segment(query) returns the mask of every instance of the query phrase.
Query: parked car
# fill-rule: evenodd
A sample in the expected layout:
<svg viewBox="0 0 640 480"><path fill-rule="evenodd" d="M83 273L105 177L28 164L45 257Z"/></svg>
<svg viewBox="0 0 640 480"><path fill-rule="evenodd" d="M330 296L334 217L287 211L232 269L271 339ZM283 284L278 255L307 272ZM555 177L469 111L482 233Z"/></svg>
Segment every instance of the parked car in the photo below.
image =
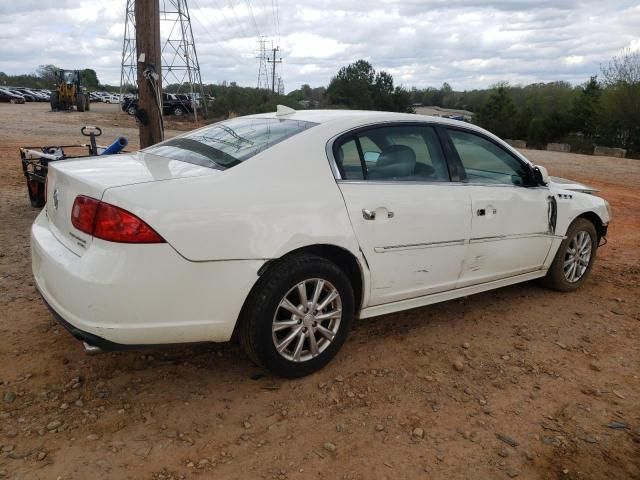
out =
<svg viewBox="0 0 640 480"><path fill-rule="evenodd" d="M119 95L111 94L112 95L107 95L103 97L103 102L106 103L112 104L116 104L120 103L120 99Z"/></svg>
<svg viewBox="0 0 640 480"><path fill-rule="evenodd" d="M5 89L0 88L0 102L6 103L19 104L24 104L25 102L24 97L15 94Z"/></svg>
<svg viewBox="0 0 640 480"><path fill-rule="evenodd" d="M29 95L33 97L35 101L42 102L46 101L48 102L49 101L49 97L37 91L30 89L22 87L16 87L15 90L19 92L23 95Z"/></svg>
<svg viewBox="0 0 640 480"><path fill-rule="evenodd" d="M32 95L25 92L20 91L15 88L11 87L5 89L9 90L12 93L16 95L21 96L25 101L26 102L35 102L36 98Z"/></svg>
<svg viewBox="0 0 640 480"><path fill-rule="evenodd" d="M186 95L182 98L175 94L163 93L163 115L172 115L181 116L188 113L191 114L194 112L194 104ZM132 97L130 98L125 98L121 103L121 109L131 115L135 115L138 107L138 101L137 97Z"/></svg>
<svg viewBox="0 0 640 480"><path fill-rule="evenodd" d="M152 345L237 339L252 360L284 377L307 375L325 365L342 347L354 317L365 318L401 311L535 279L559 291L574 291L586 281L611 217L608 203L586 186L554 178L494 135L475 126L448 119L397 113L327 110L294 111L280 106L278 112L231 119L177 136L133 154L53 163L49 166L46 208L36 219L31 232L31 254L36 285L60 322L93 350L130 348Z"/></svg>

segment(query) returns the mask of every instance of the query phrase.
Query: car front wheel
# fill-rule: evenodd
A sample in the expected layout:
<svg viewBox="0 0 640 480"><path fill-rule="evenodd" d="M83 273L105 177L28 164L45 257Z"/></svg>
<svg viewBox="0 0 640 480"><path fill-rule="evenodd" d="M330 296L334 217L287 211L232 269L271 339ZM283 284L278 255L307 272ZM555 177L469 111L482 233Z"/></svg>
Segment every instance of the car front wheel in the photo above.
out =
<svg viewBox="0 0 640 480"><path fill-rule="evenodd" d="M547 286L555 290L566 292L575 290L581 286L588 277L595 259L598 242L598 236L594 224L585 218L578 218L570 225L565 238L559 248L552 264L543 282Z"/></svg>
<svg viewBox="0 0 640 480"><path fill-rule="evenodd" d="M253 289L241 314L239 335L241 345L250 358L258 364L283 377L294 378L309 374L320 369L334 357L346 339L354 316L354 294L349 279L339 267L322 257L304 254L285 258L266 271Z"/></svg>

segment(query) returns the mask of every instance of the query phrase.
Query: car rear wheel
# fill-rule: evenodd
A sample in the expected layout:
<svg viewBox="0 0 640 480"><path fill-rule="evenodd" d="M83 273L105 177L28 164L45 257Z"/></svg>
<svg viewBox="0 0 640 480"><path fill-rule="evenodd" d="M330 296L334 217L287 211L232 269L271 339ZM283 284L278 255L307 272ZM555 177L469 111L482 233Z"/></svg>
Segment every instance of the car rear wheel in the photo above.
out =
<svg viewBox="0 0 640 480"><path fill-rule="evenodd" d="M250 358L256 363L283 377L293 378L307 375L322 368L334 357L346 339L354 314L354 296L352 287L345 273L336 265L320 256L303 254L284 259L266 271L253 289L241 314L239 336L241 345Z"/></svg>
<svg viewBox="0 0 640 480"><path fill-rule="evenodd" d="M543 280L543 284L555 290L566 292L575 290L581 286L588 277L595 259L598 241L598 237L595 227L592 222L583 218L577 218L570 226L564 239L559 248L552 264L546 276Z"/></svg>
<svg viewBox="0 0 640 480"><path fill-rule="evenodd" d="M183 111L182 107L176 106L173 110L173 114L176 116L182 116L184 113L184 109Z"/></svg>
<svg viewBox="0 0 640 480"><path fill-rule="evenodd" d="M137 110L135 106L129 106L127 109L128 116L129 115L133 116L135 115Z"/></svg>

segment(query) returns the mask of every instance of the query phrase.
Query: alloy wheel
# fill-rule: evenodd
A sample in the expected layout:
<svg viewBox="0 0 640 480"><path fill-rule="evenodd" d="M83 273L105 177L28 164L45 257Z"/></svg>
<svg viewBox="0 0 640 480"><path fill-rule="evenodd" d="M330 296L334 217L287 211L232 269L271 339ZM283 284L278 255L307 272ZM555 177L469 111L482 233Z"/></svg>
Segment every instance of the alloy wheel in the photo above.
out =
<svg viewBox="0 0 640 480"><path fill-rule="evenodd" d="M342 317L342 300L336 287L326 280L318 278L313 278L302 281L289 290L280 301L276 309L272 322L272 337L273 343L278 353L287 360L295 362L303 362L315 358L331 345L339 330Z"/></svg>
<svg viewBox="0 0 640 480"><path fill-rule="evenodd" d="M578 231L571 239L567 247L565 254L563 266L565 277L570 283L574 283L580 280L586 272L590 262L593 247L591 237L587 231Z"/></svg>

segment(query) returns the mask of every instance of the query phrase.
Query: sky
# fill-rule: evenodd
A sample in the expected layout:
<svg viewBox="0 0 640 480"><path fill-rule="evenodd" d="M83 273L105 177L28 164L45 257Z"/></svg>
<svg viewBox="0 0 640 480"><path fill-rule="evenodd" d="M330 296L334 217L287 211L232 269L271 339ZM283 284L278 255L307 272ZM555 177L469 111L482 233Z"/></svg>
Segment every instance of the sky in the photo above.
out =
<svg viewBox="0 0 640 480"><path fill-rule="evenodd" d="M392 74L396 85L423 88L448 82L454 90L483 88L500 81L518 84L564 80L577 84L584 82L623 49L640 50L640 1L500 0L489 2L472 0L187 0L203 81L207 83L235 82L244 86L256 86L258 75L258 36L266 36L279 46L283 63L278 66L287 92L306 84L325 87L341 67L359 59L368 60L376 70L385 70ZM102 83L119 84L126 0L85 1L81 0L0 0L0 71L11 74L34 72L40 64L54 64L66 69L93 68Z"/></svg>

